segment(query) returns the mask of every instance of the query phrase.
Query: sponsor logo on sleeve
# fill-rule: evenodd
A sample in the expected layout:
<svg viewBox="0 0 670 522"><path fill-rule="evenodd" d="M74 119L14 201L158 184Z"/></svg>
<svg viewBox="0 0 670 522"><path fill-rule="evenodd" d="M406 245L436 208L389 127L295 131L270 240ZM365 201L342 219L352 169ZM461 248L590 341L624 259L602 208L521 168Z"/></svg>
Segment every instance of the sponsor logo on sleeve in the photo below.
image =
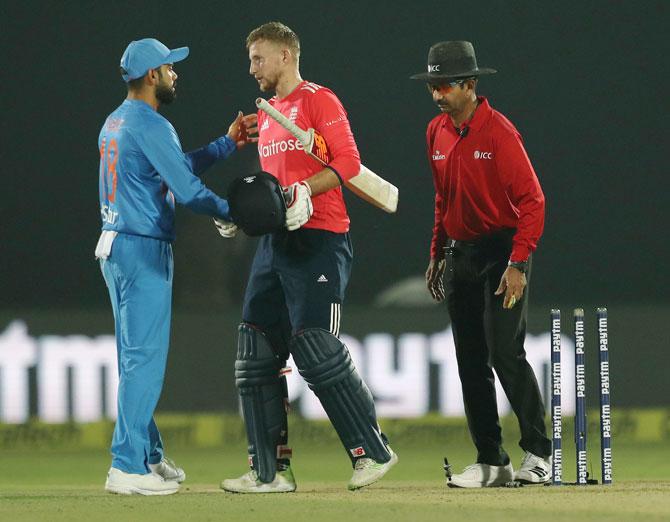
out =
<svg viewBox="0 0 670 522"><path fill-rule="evenodd" d="M331 126L335 124L346 120L347 119L343 116L341 116L336 119L328 122L324 125L327 127Z"/></svg>
<svg viewBox="0 0 670 522"><path fill-rule="evenodd" d="M124 121L124 119L118 118L109 118L106 123L105 127L108 132L115 132L119 130L123 125Z"/></svg>
<svg viewBox="0 0 670 522"><path fill-rule="evenodd" d="M433 161L443 160L446 159L446 155L442 153L438 150L435 150L432 156Z"/></svg>

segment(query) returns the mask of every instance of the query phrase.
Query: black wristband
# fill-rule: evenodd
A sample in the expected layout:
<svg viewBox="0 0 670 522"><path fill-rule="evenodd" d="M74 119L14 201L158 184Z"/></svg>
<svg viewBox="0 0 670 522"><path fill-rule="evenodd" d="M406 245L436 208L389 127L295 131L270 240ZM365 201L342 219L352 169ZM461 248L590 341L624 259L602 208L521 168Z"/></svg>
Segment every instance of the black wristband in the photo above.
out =
<svg viewBox="0 0 670 522"><path fill-rule="evenodd" d="M528 262L526 261L521 261L517 262L509 261L508 266L515 268L524 274L526 274L528 269Z"/></svg>
<svg viewBox="0 0 670 522"><path fill-rule="evenodd" d="M326 165L326 167L334 173L338 179L341 187L344 183L344 182L342 178L335 168L329 165Z"/></svg>

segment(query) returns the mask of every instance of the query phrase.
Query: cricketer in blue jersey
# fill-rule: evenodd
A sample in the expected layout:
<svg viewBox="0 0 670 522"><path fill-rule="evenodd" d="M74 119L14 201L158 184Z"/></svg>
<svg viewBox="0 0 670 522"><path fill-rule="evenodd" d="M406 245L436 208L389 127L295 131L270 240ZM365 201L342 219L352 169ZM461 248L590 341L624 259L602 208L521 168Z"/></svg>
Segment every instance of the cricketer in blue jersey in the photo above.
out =
<svg viewBox="0 0 670 522"><path fill-rule="evenodd" d="M184 153L175 129L157 110L160 105L172 102L176 96L176 74L173 64L186 58L189 52L187 47L171 50L154 38L130 42L121 59L121 74L128 87L128 98L106 119L99 136L100 164L99 192L102 230L96 253L110 295L115 321L119 373L118 414L111 447L112 461L105 487L110 492L124 494L164 495L177 492L186 473L163 455L161 436L153 418L163 383L169 344L173 266L171 242L175 239L174 220L176 201L194 211L226 222L230 221L228 202L208 189L197 176L219 159L224 159L247 143L256 141L256 115L243 116L241 112L230 126L226 135L193 152Z"/></svg>

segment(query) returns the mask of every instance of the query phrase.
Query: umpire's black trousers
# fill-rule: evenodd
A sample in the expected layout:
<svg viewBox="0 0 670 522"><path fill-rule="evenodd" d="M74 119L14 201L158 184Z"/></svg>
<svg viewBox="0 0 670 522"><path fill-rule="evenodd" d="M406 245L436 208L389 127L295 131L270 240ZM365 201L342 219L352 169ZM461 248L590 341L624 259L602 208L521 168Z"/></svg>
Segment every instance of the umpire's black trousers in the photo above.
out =
<svg viewBox="0 0 670 522"><path fill-rule="evenodd" d="M503 297L494 295L509 259L514 230L505 230L472 242L449 241L446 251L446 266L444 281L447 304L451 318L466 415L472 438L478 451L477 462L493 465L506 465L510 460L502 445L502 437L497 408L493 369L496 373L518 419L521 433L520 448L543 457L551 455L551 442L546 435L544 407L536 378L526 358L524 347L528 305L528 286L526 286L523 297L511 310L502 309ZM530 260L526 278L530 281Z"/></svg>

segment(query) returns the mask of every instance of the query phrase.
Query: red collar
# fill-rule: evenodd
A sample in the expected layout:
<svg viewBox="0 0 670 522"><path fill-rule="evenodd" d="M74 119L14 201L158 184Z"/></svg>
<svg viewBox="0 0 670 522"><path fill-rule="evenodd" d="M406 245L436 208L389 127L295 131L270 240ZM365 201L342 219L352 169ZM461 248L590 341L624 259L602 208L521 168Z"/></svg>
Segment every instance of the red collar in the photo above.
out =
<svg viewBox="0 0 670 522"><path fill-rule="evenodd" d="M492 112L492 109L486 97L478 96L477 98L479 103L471 120L461 125L461 129L467 127L473 130L480 130L481 128L489 118ZM451 119L447 114L445 117L444 127L449 127L458 135L458 131L453 126Z"/></svg>
<svg viewBox="0 0 670 522"><path fill-rule="evenodd" d="M468 125L472 129L479 130L489 118L492 112L492 109L486 97L478 96L477 98L479 102L477 109L476 109L473 117Z"/></svg>
<svg viewBox="0 0 670 522"><path fill-rule="evenodd" d="M280 100L278 99L276 94L272 97L271 101L283 103L293 101L293 99L297 97L301 89L305 84L310 83L306 80L302 80L289 94Z"/></svg>

